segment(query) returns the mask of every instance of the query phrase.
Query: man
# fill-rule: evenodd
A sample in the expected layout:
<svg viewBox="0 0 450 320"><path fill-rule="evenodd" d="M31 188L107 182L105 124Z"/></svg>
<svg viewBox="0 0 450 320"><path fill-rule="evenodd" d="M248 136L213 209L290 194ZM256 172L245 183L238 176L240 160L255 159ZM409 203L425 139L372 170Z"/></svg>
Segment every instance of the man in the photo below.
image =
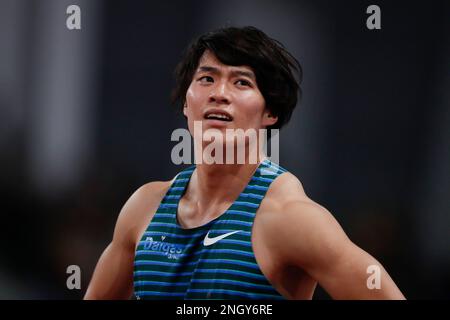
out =
<svg viewBox="0 0 450 320"><path fill-rule="evenodd" d="M129 299L133 294L139 299L311 299L318 282L334 299L404 299L403 295L378 261L351 242L330 213L306 195L300 182L295 176L267 159L263 153L258 152L257 162L252 164L247 153L244 163L223 164L201 162L182 171L171 181L148 183L137 190L125 204L118 218L112 241L101 256L86 294L85 299ZM191 45L177 68L177 85L174 91L174 99L180 101L190 132L194 135L194 121L201 121L202 130L214 129L222 133L232 129L255 130L281 127L288 121L297 102L298 83L292 71L302 72L300 66L293 56L279 43L253 27L220 29L202 36ZM379 281L375 287L370 284L368 270L378 271ZM203 147L209 144L208 139L201 138L200 143ZM252 152L256 149L246 143Z"/></svg>

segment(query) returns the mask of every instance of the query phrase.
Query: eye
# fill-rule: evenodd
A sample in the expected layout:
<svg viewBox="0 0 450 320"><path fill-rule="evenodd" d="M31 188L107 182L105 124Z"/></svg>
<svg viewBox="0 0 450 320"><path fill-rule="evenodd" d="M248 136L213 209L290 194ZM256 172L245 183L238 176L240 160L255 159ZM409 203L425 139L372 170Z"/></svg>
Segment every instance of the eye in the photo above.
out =
<svg viewBox="0 0 450 320"><path fill-rule="evenodd" d="M236 81L236 84L239 84L241 86L247 86L251 87L251 83L248 81L243 79L239 79L241 80Z"/></svg>
<svg viewBox="0 0 450 320"><path fill-rule="evenodd" d="M203 76L199 78L198 81L201 82L214 82L214 79L210 76Z"/></svg>

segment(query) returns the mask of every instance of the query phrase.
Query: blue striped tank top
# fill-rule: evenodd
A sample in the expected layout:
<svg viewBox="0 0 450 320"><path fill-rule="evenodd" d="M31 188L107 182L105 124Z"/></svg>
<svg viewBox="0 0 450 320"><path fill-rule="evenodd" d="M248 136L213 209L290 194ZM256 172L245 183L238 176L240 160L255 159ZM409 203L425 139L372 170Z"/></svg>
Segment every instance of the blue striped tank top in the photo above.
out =
<svg viewBox="0 0 450 320"><path fill-rule="evenodd" d="M137 299L284 299L268 281L258 266L251 244L251 231L256 212L272 181L286 170L265 158L258 166L246 187L231 206L217 218L201 226L189 229L182 228L177 221L177 212L178 204L185 191L195 167L191 166L178 174L160 204L154 216L139 242L135 254L133 279L134 283L134 292Z"/></svg>

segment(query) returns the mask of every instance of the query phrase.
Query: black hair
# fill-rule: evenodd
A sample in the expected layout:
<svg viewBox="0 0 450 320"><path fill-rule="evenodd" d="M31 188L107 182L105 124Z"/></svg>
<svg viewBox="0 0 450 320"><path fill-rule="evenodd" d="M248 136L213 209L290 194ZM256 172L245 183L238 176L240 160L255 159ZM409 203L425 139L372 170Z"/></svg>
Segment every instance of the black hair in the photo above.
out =
<svg viewBox="0 0 450 320"><path fill-rule="evenodd" d="M184 105L187 91L192 81L195 72L198 67L199 61L205 51L210 50L222 64L237 66L245 65L251 67L255 74L258 87L264 97L266 105L272 115L278 117L278 121L267 129L278 129L288 122L297 103L298 98L302 98L300 85L302 77L302 69L296 58L286 50L280 42L267 36L263 31L251 26L241 28L233 27L223 28L209 32L195 39L187 48L182 59L177 66L175 70L176 85L172 92L172 103L180 102L182 109ZM293 71L297 72L298 80L294 75Z"/></svg>

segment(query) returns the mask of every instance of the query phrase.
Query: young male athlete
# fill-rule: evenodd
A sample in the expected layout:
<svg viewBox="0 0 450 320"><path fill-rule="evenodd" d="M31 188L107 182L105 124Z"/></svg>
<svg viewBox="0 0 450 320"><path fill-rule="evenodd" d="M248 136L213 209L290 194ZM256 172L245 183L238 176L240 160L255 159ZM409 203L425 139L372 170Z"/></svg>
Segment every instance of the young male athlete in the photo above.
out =
<svg viewBox="0 0 450 320"><path fill-rule="evenodd" d="M329 212L306 195L300 182L295 176L266 158L263 153L258 153L258 161L251 163L247 155L244 163L220 164L199 163L182 171L171 181L148 183L138 189L125 204L118 218L112 241L101 255L84 299L128 299L134 295L138 299L311 299L318 282L334 299L404 299L403 295L378 261L350 241L338 223ZM195 121L201 121L202 130L214 129L224 133L228 129L257 130L267 128L280 128L288 121L297 102L299 83L294 76L294 71L301 73L300 65L282 45L255 27L219 29L199 37L188 49L176 72L177 84L173 96L180 101L192 134ZM201 145L208 146L208 141L201 139Z"/></svg>

